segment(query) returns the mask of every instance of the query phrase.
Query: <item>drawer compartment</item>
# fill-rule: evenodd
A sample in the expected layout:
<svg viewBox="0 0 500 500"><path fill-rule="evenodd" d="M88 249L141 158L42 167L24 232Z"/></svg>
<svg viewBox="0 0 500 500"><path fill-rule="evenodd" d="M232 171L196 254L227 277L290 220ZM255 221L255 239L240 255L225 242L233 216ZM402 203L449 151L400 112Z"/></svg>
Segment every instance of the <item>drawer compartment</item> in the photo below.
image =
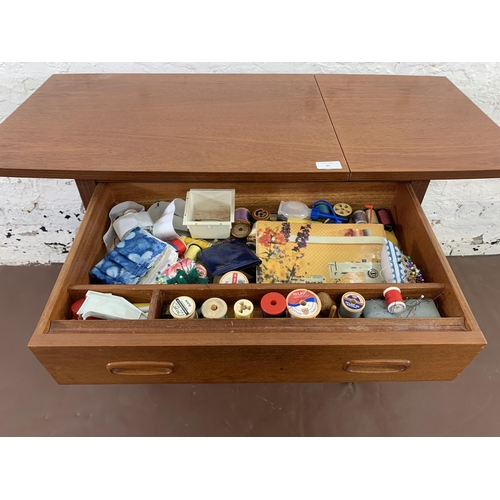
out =
<svg viewBox="0 0 500 500"><path fill-rule="evenodd" d="M315 382L449 380L455 378L486 344L410 184L402 183L289 182L279 185L255 182L238 184L230 183L102 183L97 186L84 219L29 346L32 351L57 382L64 384L135 383ZM109 224L108 214L111 207L122 201L132 200L147 206L157 201L184 197L191 188L236 189L236 205L249 207L268 206L276 208L281 200L300 200L310 205L316 199L347 202L356 210L371 202L376 208L389 208L394 218L396 235L404 253L410 255L423 272L426 283L400 285L404 297L434 299L442 317L430 319L358 319L324 318L308 319L255 317L251 319L185 320L161 319L161 310L176 296L189 295L198 303L212 297L224 298L231 309L236 299L247 298L257 305L265 293L276 290L284 295L302 285L251 284L247 285L98 285L90 283L88 271L106 254L102 238ZM89 290L114 293L133 301L151 303L148 319L136 321L76 321L70 319L70 305ZM381 298L386 284L311 284L306 287L315 292L325 291L337 301L348 290L358 291L366 298Z"/></svg>

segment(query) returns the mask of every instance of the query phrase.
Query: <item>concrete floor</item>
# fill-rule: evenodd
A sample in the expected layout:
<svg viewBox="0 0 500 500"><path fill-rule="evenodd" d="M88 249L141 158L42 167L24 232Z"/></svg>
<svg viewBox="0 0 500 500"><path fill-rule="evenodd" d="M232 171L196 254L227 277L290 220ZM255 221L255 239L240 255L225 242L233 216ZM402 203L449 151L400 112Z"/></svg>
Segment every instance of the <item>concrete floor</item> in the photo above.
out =
<svg viewBox="0 0 500 500"><path fill-rule="evenodd" d="M0 316L2 320L0 339L0 436L447 436L500 436L500 341L497 330L500 323L500 308L496 306L500 299L500 256L450 257L451 264L489 344L454 382L335 384L284 384L89 386L58 386L26 347L60 269L59 265L32 267L0 267Z"/></svg>

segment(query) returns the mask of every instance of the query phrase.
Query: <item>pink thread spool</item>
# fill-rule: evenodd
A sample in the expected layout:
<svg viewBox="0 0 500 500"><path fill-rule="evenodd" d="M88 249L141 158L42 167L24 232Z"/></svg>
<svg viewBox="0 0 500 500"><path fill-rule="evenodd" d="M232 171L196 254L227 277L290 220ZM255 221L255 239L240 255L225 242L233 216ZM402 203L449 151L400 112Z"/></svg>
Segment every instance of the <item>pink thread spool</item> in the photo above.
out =
<svg viewBox="0 0 500 500"><path fill-rule="evenodd" d="M389 287L384 290L383 294L386 301L388 311L392 314L400 314L406 310L406 304L404 303L400 288L396 287Z"/></svg>

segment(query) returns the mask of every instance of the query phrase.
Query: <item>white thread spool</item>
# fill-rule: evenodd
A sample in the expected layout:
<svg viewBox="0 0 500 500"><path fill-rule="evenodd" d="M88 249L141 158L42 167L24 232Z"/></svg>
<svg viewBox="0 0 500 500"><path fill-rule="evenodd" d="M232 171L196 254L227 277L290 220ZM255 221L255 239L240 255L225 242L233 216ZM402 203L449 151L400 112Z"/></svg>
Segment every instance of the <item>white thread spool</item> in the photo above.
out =
<svg viewBox="0 0 500 500"><path fill-rule="evenodd" d="M190 297L186 296L180 296L173 300L169 307L169 311L173 318L178 319L196 319L198 316L196 310L196 304L194 300Z"/></svg>

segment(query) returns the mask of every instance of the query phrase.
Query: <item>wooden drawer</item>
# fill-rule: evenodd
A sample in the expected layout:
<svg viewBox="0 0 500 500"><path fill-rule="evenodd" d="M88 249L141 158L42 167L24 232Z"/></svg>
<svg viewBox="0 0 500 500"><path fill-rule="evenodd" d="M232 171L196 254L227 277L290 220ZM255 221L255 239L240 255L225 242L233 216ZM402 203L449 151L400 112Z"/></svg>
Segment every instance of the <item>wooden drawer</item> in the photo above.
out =
<svg viewBox="0 0 500 500"><path fill-rule="evenodd" d="M410 184L391 182L288 182L280 185L255 182L240 183L166 183L102 183L97 186L72 248L29 345L30 349L59 384L73 384L279 382L319 382L453 380L486 344ZM442 317L437 319L357 319L319 318L311 320L267 318L175 321L159 318L162 306L178 295L189 295L199 302L213 296L222 297L230 304L241 298L250 298L255 304L268 291L289 292L299 285L154 285L128 286L90 285L88 272L106 253L101 239L109 224L108 211L117 203L131 199L147 206L156 201L183 197L190 188L236 188L237 206L277 206L280 200L299 199L309 204L318 198L347 202L356 210L371 202L378 208L390 208L396 225L395 231L404 252L410 255L424 273L426 283L401 285L403 296L435 298ZM75 321L70 319L70 306L73 301L84 296L88 289L112 292L131 300L152 302L148 319L141 321ZM326 291L337 300L347 290L358 291L367 298L381 298L385 284L327 284L307 286L314 291Z"/></svg>

